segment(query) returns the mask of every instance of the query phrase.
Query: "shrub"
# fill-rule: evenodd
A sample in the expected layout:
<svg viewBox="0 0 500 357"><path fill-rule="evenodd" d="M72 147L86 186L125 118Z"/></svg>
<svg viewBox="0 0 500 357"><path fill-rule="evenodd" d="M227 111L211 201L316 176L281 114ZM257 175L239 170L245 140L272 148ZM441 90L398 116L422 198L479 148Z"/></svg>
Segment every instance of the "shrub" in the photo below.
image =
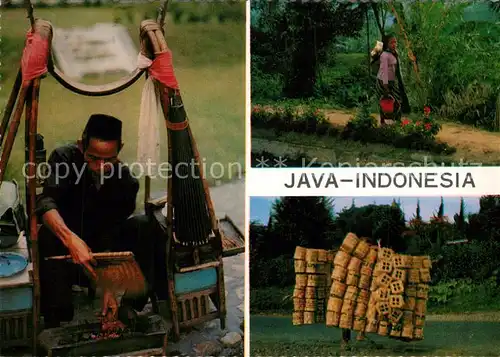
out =
<svg viewBox="0 0 500 357"><path fill-rule="evenodd" d="M413 121L405 119L398 125L377 126L377 121L370 113L370 108L367 103L360 106L354 118L348 122L341 132L329 122L321 110L313 107L308 107L302 111L298 111L291 106L272 108L255 105L252 110L251 122L253 127L276 130L277 135L283 132L295 132L323 136L327 135L345 140L352 140L364 142L391 145L397 148L429 151L438 154L452 154L457 150L444 143L439 143L434 139L441 126L431 118L430 111L425 113L421 119Z"/></svg>

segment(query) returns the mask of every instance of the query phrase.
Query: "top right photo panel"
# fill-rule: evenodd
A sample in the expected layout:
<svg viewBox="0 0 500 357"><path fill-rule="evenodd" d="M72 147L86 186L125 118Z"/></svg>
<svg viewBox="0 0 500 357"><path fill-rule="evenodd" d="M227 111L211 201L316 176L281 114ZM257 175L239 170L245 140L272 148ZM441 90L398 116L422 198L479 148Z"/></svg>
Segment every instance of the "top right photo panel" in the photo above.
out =
<svg viewBox="0 0 500 357"><path fill-rule="evenodd" d="M500 2L406 2L352 3L345 1L308 2L251 0L251 117L252 167L262 168L297 167L369 167L500 166L500 19Z"/></svg>

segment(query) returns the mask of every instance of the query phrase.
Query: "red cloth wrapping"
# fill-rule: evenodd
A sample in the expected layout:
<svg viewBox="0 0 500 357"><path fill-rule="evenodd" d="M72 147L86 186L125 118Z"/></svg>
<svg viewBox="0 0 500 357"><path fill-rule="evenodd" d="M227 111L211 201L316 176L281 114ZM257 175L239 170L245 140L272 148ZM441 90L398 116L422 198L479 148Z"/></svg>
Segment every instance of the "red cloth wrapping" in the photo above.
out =
<svg viewBox="0 0 500 357"><path fill-rule="evenodd" d="M22 78L23 82L31 80L45 74L48 70L47 65L48 61L49 45L48 39L42 38L40 34L34 33L30 30L27 34L26 44L23 51L21 62Z"/></svg>
<svg viewBox="0 0 500 357"><path fill-rule="evenodd" d="M170 88L178 90L179 86L174 72L172 57L172 53L169 49L165 52L161 53L154 59L152 64L149 68L148 72L152 77L160 82L166 86Z"/></svg>

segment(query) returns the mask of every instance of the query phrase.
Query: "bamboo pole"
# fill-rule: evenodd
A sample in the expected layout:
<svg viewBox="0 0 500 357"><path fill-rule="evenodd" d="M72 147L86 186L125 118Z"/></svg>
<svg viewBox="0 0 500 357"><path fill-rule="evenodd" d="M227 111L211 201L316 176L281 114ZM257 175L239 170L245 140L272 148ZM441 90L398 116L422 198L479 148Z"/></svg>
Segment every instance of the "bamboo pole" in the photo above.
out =
<svg viewBox="0 0 500 357"><path fill-rule="evenodd" d="M20 70L19 68L13 88L11 92L6 106L3 115L2 121L0 125L0 149L2 146L5 135L15 104L18 97L21 86L22 80L21 68Z"/></svg>

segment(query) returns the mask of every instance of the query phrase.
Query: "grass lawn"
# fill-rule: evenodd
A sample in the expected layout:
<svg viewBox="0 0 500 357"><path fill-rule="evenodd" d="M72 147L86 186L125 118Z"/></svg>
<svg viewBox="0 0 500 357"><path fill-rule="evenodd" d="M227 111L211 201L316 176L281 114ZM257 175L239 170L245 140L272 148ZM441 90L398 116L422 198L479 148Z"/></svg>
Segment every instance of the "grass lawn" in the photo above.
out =
<svg viewBox="0 0 500 357"><path fill-rule="evenodd" d="M347 351L340 351L341 329L337 328L329 328L324 324L293 326L291 317L250 316L251 332L250 355L255 356L342 356L350 355L357 356L364 356L368 355L381 356L395 355L400 356L497 356L500 349L500 322L462 321L427 321L424 330L424 341L407 343L369 333L365 341L355 341L356 332L352 334L352 342Z"/></svg>
<svg viewBox="0 0 500 357"><path fill-rule="evenodd" d="M167 41L173 53L176 74L190 122L203 161L206 165L205 171L211 185L237 176L228 169L245 168L245 23L175 24L167 18ZM39 131L45 138L45 143L48 153L61 143L78 139L90 114L98 112L109 113L121 119L124 124L123 132L125 145L121 157L123 162L130 163L136 160L137 129L142 89L144 81L140 80L127 90L113 96L96 98L77 95L65 89L49 76L42 81L39 111ZM0 91L0 108L4 107L13 83L22 51L25 33L29 25L24 9L3 10L2 17L2 74L5 80ZM35 16L51 21L55 27L89 26L99 22L111 22L119 10L111 8L78 8L35 9ZM22 182L22 166L24 158L24 124L19 128L17 140L9 162L7 176ZM139 24L142 19L141 5L137 5L138 10L133 24L127 25L133 40L138 43ZM107 76L103 78L88 78L81 81L87 83L100 83L114 81L116 77ZM153 190L160 191L166 188L166 181L159 178L152 181ZM166 131L162 122L162 159L166 159ZM137 203L143 201L143 180ZM210 169L210 165L215 162L223 164L224 173L218 165Z"/></svg>

